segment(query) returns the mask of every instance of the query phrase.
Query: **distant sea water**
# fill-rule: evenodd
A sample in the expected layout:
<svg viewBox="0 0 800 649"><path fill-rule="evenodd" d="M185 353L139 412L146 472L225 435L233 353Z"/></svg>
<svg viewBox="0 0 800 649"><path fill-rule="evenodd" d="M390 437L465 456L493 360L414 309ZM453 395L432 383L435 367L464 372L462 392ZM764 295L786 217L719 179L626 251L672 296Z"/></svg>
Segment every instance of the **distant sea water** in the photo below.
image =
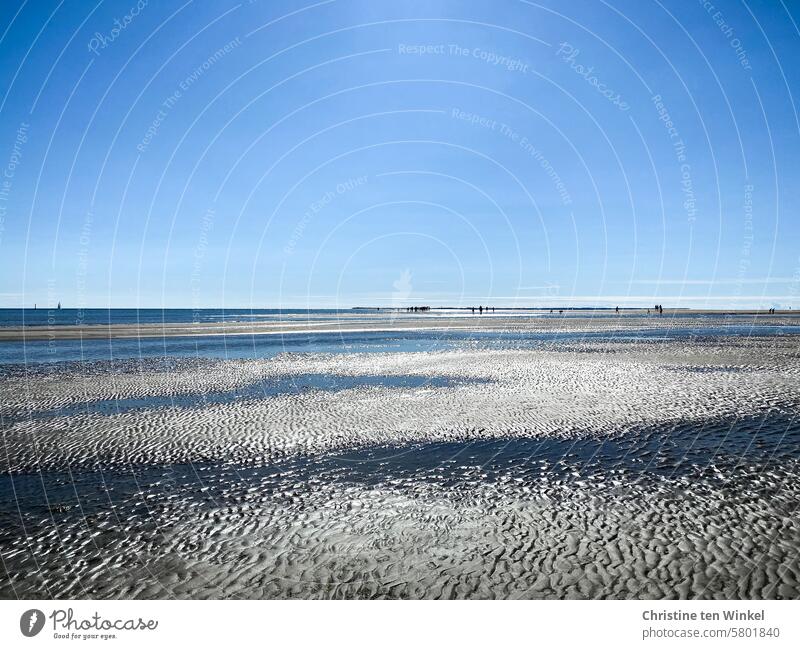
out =
<svg viewBox="0 0 800 649"><path fill-rule="evenodd" d="M358 307L342 309L277 309L223 308L203 309L177 308L164 309L152 308L82 309L68 308L6 309L0 308L0 327L30 327L92 325L126 325L171 323L184 324L218 322L291 322L335 319L344 315L351 323L354 317L366 321L383 320L389 317L410 317L422 315L414 312L408 313L403 309ZM496 315L526 317L569 317L571 312L579 309L565 308L563 314L556 310L550 314L548 309L499 309L492 313L487 311L484 316ZM436 308L424 313L425 317L471 315L469 308ZM598 308L598 312L612 311L612 309Z"/></svg>
<svg viewBox="0 0 800 649"><path fill-rule="evenodd" d="M68 308L41 308L0 308L0 327L14 327L29 326L34 327L88 325L118 325L173 323L182 324L217 322L282 322L328 319L346 315L351 322L354 316L366 320L382 320L388 317L405 317L470 316L478 313L471 313L469 307L456 308L438 307L424 313L408 313L403 309L361 307L340 309L298 309L206 308L202 309L180 308L115 308L111 309L93 308L84 309ZM558 307L554 309L544 308L518 308L508 309L498 308L493 312L485 311L482 316L556 318L585 317L587 311L594 311L599 315L615 312L612 307ZM713 321L731 317L730 314L700 314L688 311L670 312L669 319L692 318L706 318ZM616 317L641 317L641 310L622 310ZM741 320L752 319L752 316L733 316Z"/></svg>
<svg viewBox="0 0 800 649"><path fill-rule="evenodd" d="M209 322L242 322L275 321L336 316L337 314L370 313L378 313L377 309L197 309L186 308L168 309L147 308L141 309L129 308L107 309L92 308L88 309L62 308L28 308L24 309L0 309L0 327L41 326L182 323Z"/></svg>
<svg viewBox="0 0 800 649"><path fill-rule="evenodd" d="M0 341L0 374L14 370L12 366L48 363L102 361L143 358L195 357L212 358L270 358L282 353L426 352L459 349L512 349L538 347L556 341L596 339L627 340L690 338L712 335L743 336L793 333L795 328L756 324L751 317L737 316L731 320L720 314L701 316L703 324L698 327L697 314L684 326L676 326L674 320L689 317L688 313L670 316L670 327L641 329L621 325L617 331L593 332L568 331L558 332L455 330L419 330L323 332L267 335L223 335L73 340ZM83 324L87 325L219 322L296 322L330 320L345 316L349 322L366 322L418 316L419 314L364 308L352 309L153 309L0 309L0 327L40 327ZM557 319L575 317L570 308L550 315L548 310L498 310L494 315L508 317ZM429 312L425 317L460 316L479 319L467 310L440 309ZM611 309L595 309L608 314Z"/></svg>

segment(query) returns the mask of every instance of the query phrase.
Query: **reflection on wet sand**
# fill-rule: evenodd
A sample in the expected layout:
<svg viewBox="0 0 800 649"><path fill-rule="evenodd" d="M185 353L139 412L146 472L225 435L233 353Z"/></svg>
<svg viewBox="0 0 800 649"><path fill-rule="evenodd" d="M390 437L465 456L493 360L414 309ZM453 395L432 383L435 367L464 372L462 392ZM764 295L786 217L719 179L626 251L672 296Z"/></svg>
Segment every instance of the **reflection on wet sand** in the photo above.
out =
<svg viewBox="0 0 800 649"><path fill-rule="evenodd" d="M3 431L0 594L5 597L700 597L773 598L798 596L800 533L796 517L800 472L800 387L796 337L792 335L646 338L633 333L625 337L551 339L544 344L520 344L520 339L419 352L290 353L259 359L153 359L6 367L0 380Z"/></svg>

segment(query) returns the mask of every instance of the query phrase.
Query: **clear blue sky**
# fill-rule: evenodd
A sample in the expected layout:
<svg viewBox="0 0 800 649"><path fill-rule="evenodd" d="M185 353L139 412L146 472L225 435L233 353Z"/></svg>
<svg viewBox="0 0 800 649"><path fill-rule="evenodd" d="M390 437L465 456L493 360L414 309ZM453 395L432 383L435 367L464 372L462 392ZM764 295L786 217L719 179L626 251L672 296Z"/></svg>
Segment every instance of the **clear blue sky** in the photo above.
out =
<svg viewBox="0 0 800 649"><path fill-rule="evenodd" d="M538 305L559 303L706 306L797 306L800 293L800 31L800 10L791 3L713 1L446 2L330 1L180 2L4 1L0 10L0 164L3 168L0 189L0 306L45 305L60 299L65 306L238 307L446 304Z"/></svg>

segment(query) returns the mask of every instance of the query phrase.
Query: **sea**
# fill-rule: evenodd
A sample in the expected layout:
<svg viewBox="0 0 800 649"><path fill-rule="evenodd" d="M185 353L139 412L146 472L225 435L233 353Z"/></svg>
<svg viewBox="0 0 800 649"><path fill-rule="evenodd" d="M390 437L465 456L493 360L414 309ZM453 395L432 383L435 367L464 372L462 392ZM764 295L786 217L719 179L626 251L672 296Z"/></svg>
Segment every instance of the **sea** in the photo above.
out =
<svg viewBox="0 0 800 649"><path fill-rule="evenodd" d="M270 358L282 353L420 352L459 349L532 348L556 341L579 339L641 340L723 335L740 336L792 333L796 327L762 324L751 315L672 313L664 321L664 327L635 328L624 324L625 318L641 318L641 311L621 311L619 330L594 332L572 331L498 331L426 329L417 330L353 331L330 333L252 334L75 340L0 341L0 366L47 363L113 360L132 358L196 357L209 358ZM267 322L297 323L345 320L349 323L371 323L411 317L421 317L419 313L373 308L331 309L40 309L0 309L0 328L65 326L76 325L149 325L162 323ZM588 309L501 309L476 317L469 309L440 308L423 313L426 318L455 317L565 319L586 317ZM613 314L613 309L596 308L590 311L599 318Z"/></svg>

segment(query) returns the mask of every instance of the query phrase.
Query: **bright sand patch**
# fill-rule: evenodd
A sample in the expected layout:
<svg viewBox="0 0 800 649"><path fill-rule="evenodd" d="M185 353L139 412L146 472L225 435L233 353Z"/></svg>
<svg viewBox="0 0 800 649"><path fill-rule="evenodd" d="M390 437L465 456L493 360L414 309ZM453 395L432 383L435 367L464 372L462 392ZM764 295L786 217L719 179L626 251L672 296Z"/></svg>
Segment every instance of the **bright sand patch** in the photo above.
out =
<svg viewBox="0 0 800 649"><path fill-rule="evenodd" d="M279 376L302 376L308 373L443 376L462 377L465 383L447 388L391 388L371 387L329 392L314 390L262 399L253 398L197 407L145 409L109 416L90 414L19 420L5 427L0 469L15 471L137 464L167 464L204 461L228 461L255 465L298 452L317 453L369 445L473 439L481 437L615 435L628 428L668 422L701 422L776 411L796 412L800 399L800 363L785 352L793 342L787 338L781 346L772 341L751 340L740 348L719 343L689 344L682 342L565 345L558 351L519 350L442 352L430 354L290 355L267 361L223 361L207 365L206 369L116 376L98 374L53 380L46 377L7 379L2 391L7 410L18 413L25 405L34 409L85 401L226 390ZM488 382L472 383L467 379L480 377Z"/></svg>

